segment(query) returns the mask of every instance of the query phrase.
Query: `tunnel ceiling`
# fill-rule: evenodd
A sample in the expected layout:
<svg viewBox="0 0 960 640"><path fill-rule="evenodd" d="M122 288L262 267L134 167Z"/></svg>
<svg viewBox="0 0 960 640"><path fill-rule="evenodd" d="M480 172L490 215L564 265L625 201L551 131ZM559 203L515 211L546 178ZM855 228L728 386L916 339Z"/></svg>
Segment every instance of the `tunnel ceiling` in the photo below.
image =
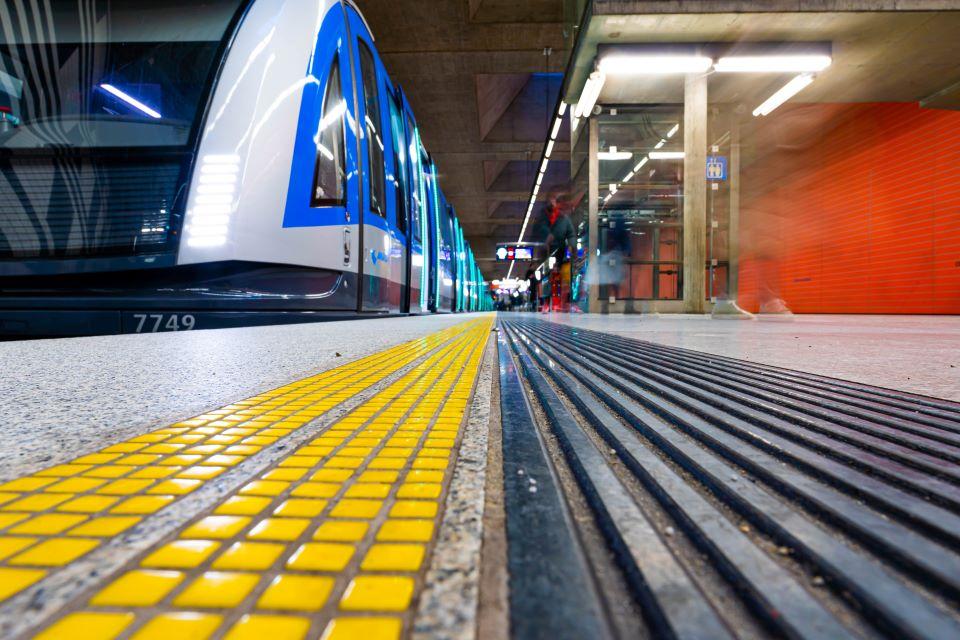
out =
<svg viewBox="0 0 960 640"><path fill-rule="evenodd" d="M436 161L444 193L456 210L486 279L505 276L508 265L493 261L495 243L516 241L547 132L548 122L556 102L567 57L562 22L562 0L356 0L376 37L378 49L393 80L403 87L416 114L425 145ZM564 131L555 156L564 157L568 147L569 135ZM557 174L556 181L563 181L566 176Z"/></svg>

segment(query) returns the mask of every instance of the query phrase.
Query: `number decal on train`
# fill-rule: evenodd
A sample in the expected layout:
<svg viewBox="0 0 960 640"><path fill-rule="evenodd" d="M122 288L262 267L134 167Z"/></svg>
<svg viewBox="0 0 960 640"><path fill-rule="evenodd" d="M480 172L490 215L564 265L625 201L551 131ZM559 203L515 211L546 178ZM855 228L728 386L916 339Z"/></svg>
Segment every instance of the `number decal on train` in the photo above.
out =
<svg viewBox="0 0 960 640"><path fill-rule="evenodd" d="M196 325L196 321L194 316L190 314L133 314L134 319L138 322L134 333L141 333L148 332L153 333L171 331L188 331L194 329Z"/></svg>

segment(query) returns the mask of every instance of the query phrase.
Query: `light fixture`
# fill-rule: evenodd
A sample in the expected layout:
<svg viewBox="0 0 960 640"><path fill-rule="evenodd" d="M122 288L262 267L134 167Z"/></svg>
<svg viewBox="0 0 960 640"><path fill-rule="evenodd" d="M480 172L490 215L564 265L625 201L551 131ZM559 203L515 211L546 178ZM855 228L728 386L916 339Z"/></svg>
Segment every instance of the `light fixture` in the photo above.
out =
<svg viewBox="0 0 960 640"><path fill-rule="evenodd" d="M662 139L655 145L654 149L659 149L663 147L665 145L666 141L667 140Z"/></svg>
<svg viewBox="0 0 960 640"><path fill-rule="evenodd" d="M770 55L766 56L729 56L721 57L714 66L716 72L767 72L771 73L802 72L817 72L822 71L831 65L833 59L828 55Z"/></svg>
<svg viewBox="0 0 960 640"><path fill-rule="evenodd" d="M766 116L809 85L814 80L814 76L808 72L795 77L761 104L752 112L754 116Z"/></svg>
<svg viewBox="0 0 960 640"><path fill-rule="evenodd" d="M562 117L558 116L555 121L552 131L550 135L551 140L555 140L557 138L562 122Z"/></svg>
<svg viewBox="0 0 960 640"><path fill-rule="evenodd" d="M700 55L612 54L600 59L599 68L602 74L622 74L627 75L654 74L658 75L680 73L695 73L707 71L714 62L711 58Z"/></svg>
<svg viewBox="0 0 960 640"><path fill-rule="evenodd" d="M634 168L633 171L634 173L639 172L640 169L649 161L649 157L645 156Z"/></svg>
<svg viewBox="0 0 960 640"><path fill-rule="evenodd" d="M629 182L635 175L635 171L631 171L623 178L622 182Z"/></svg>
<svg viewBox="0 0 960 640"><path fill-rule="evenodd" d="M649 154L649 158L652 160L683 159L685 157L685 153L682 151L654 151Z"/></svg>
<svg viewBox="0 0 960 640"><path fill-rule="evenodd" d="M604 151L598 152L597 156L599 160L610 161L630 160L633 156L633 153L626 151L619 151L616 146L611 146L608 151Z"/></svg>
<svg viewBox="0 0 960 640"><path fill-rule="evenodd" d="M561 101L560 104L558 111L558 117L563 117L567 108L567 103Z"/></svg>
<svg viewBox="0 0 960 640"><path fill-rule="evenodd" d="M670 130L667 134L668 139L673 137L678 131L680 126L677 122Z"/></svg>
<svg viewBox="0 0 960 640"><path fill-rule="evenodd" d="M545 157L541 165L540 169L540 173L545 173L549 163L549 158Z"/></svg>
<svg viewBox="0 0 960 640"><path fill-rule="evenodd" d="M550 140L547 145L546 149L545 154L544 154L547 159L549 159L552 153L554 146L554 140Z"/></svg>
<svg viewBox="0 0 960 640"><path fill-rule="evenodd" d="M618 187L617 183L611 183L607 186L609 186L609 190L611 194L615 194L618 188Z"/></svg>
<svg viewBox="0 0 960 640"><path fill-rule="evenodd" d="M604 71L594 71L589 77L585 84L575 110L575 114L578 118L590 115L598 99L603 87L606 77Z"/></svg>
<svg viewBox="0 0 960 640"><path fill-rule="evenodd" d="M99 84L102 89L145 114L155 119L159 119L162 117L160 113L141 102L124 92L110 84Z"/></svg>

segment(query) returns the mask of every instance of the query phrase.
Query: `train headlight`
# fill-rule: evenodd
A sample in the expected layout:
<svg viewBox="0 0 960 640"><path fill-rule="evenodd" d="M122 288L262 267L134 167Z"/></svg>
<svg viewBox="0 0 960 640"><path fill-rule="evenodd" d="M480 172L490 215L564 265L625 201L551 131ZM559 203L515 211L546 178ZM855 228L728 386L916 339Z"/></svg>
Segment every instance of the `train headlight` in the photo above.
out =
<svg viewBox="0 0 960 640"><path fill-rule="evenodd" d="M226 244L229 226L235 203L236 188L239 177L241 158L236 155L206 155L201 158L195 196L187 213L186 240L189 247L211 247Z"/></svg>

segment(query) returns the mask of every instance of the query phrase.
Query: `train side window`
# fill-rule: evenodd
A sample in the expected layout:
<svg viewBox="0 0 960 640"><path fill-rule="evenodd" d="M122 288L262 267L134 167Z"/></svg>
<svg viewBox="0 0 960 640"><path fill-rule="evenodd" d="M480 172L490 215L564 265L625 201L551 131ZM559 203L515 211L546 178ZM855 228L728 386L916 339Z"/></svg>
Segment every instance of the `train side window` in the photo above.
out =
<svg viewBox="0 0 960 640"><path fill-rule="evenodd" d="M422 194L423 193L421 167L419 163L419 155L417 141L417 132L411 118L407 115L406 120L408 134L410 138L410 144L408 148L408 155L411 165L412 183L411 206L413 233L414 240L418 242L422 241L421 226L421 216L426 203L423 199Z"/></svg>
<svg viewBox="0 0 960 640"><path fill-rule="evenodd" d="M391 130L392 128L395 173L394 180L395 185L397 225L401 233L405 233L407 229L407 221L408 217L407 208L408 179L404 140L403 121L395 97L389 99Z"/></svg>
<svg viewBox="0 0 960 640"><path fill-rule="evenodd" d="M345 159L345 130L344 121L346 106L342 93L338 56L335 56L331 67L317 132L315 137L317 154L311 201L311 207L330 206L341 206L345 205L346 182Z"/></svg>
<svg viewBox="0 0 960 640"><path fill-rule="evenodd" d="M385 202L385 186L384 143L380 135L379 129L382 122L379 99L375 60L372 51L366 43L360 40L360 61L365 103L365 121L369 166L369 174L370 210L385 217L386 213Z"/></svg>

